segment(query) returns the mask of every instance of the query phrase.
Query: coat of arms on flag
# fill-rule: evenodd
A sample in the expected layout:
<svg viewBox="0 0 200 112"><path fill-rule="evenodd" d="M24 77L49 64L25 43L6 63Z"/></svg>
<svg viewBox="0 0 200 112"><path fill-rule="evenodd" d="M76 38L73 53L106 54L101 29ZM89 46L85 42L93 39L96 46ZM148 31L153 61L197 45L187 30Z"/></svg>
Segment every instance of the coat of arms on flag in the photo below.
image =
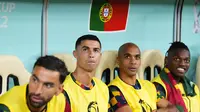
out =
<svg viewBox="0 0 200 112"><path fill-rule="evenodd" d="M127 18L128 20L129 4L130 0L92 0L90 13L89 24L89 30L92 31L103 31L107 32L112 31L122 31L126 30Z"/></svg>

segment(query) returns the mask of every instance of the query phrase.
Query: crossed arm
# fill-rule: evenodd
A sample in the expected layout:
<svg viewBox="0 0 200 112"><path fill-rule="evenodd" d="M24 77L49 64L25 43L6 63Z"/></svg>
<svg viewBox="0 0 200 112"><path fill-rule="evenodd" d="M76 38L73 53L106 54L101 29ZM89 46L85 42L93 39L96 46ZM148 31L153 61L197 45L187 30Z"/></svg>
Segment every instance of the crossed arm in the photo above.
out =
<svg viewBox="0 0 200 112"><path fill-rule="evenodd" d="M157 92L157 106L158 110L157 108L156 112L180 112L175 105L171 104L167 99L166 101L166 94L165 90L160 84L156 83L153 84L155 85Z"/></svg>

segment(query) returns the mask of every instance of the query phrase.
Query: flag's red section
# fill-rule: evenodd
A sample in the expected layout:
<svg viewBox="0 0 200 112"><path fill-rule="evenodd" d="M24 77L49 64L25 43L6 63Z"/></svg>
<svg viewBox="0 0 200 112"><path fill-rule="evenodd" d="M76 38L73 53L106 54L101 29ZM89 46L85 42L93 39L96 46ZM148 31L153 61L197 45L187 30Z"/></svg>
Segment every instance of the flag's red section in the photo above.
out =
<svg viewBox="0 0 200 112"><path fill-rule="evenodd" d="M104 31L114 31L125 30L127 22L128 13L129 9L129 2L131 1L127 0L108 0L108 3L110 3L112 7L113 11L113 13L111 19L107 22L105 22L104 27Z"/></svg>

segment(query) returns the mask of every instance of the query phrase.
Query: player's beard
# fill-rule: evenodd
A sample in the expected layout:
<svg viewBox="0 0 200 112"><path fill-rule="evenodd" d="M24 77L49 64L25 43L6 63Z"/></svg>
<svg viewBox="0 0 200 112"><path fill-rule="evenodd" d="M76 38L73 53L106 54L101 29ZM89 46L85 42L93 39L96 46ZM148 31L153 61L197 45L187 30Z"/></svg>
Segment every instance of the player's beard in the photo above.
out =
<svg viewBox="0 0 200 112"><path fill-rule="evenodd" d="M50 100L52 98L48 98L46 101L43 97L39 97L40 96L33 94L35 93L29 93L28 98L30 106L32 106L34 108L40 108L47 104ZM31 98L35 96L40 98L41 101L37 102L33 101Z"/></svg>

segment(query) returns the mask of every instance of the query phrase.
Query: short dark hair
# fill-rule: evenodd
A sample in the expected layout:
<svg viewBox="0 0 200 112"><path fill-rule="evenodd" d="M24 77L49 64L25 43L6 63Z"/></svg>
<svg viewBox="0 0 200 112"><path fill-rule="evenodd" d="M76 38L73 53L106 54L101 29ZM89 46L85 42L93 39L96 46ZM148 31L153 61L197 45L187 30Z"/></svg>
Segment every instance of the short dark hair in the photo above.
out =
<svg viewBox="0 0 200 112"><path fill-rule="evenodd" d="M178 50L179 49L184 49L190 52L188 46L187 48L187 44L186 46L183 42L179 42L178 41L171 43L171 45L166 53L167 56L169 52L173 52Z"/></svg>
<svg viewBox="0 0 200 112"><path fill-rule="evenodd" d="M59 79L60 83L63 83L66 77L69 73L67 68L64 62L58 58L54 56L50 55L45 55L47 56L43 56L39 57L35 63L33 68L35 68L35 66L40 66L45 68L46 69L59 72L60 76Z"/></svg>
<svg viewBox="0 0 200 112"><path fill-rule="evenodd" d="M96 35L88 34L86 35L84 35L78 38L75 45L75 49L77 49L78 45L80 45L82 41L87 40L91 40L98 41L100 45L100 49L101 47L101 43L99 39Z"/></svg>

